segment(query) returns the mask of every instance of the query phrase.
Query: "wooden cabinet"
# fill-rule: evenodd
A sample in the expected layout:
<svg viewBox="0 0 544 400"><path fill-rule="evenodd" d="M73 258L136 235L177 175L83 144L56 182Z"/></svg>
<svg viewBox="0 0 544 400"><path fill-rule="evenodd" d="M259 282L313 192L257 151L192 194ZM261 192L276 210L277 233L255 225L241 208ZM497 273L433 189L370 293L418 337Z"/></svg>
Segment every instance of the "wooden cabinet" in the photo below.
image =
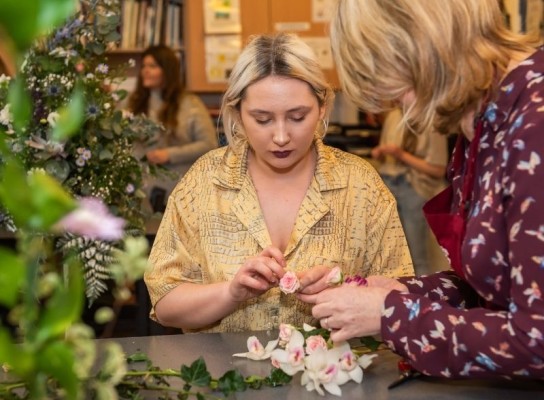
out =
<svg viewBox="0 0 544 400"><path fill-rule="evenodd" d="M312 0L240 0L241 37L243 46L251 35L263 33L273 33L279 30L286 30L294 32L303 37L328 37L328 26L324 23L312 23ZM204 15L203 0L184 0L184 38L187 86L189 90L200 93L207 92L223 92L227 85L223 83L209 83L206 76ZM334 69L324 69L327 77L333 86L338 87L338 79Z"/></svg>

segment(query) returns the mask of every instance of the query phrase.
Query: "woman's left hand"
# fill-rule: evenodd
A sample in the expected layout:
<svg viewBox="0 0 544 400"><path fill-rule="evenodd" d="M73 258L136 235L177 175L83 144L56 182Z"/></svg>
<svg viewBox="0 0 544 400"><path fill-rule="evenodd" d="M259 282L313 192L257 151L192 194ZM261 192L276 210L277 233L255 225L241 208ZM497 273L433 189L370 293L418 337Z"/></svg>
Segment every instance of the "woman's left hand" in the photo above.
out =
<svg viewBox="0 0 544 400"><path fill-rule="evenodd" d="M331 339L335 342L345 341L351 338L379 334L381 329L381 313L386 297L392 290L381 287L367 287L348 285L343 285L325 290L315 295L298 295L301 300L311 303L316 303L311 312L315 318L320 320L321 326L331 331Z"/></svg>
<svg viewBox="0 0 544 400"><path fill-rule="evenodd" d="M169 160L169 154L167 150L161 149L154 149L156 150L151 150L146 153L146 157L149 162L153 164L164 164L168 162Z"/></svg>

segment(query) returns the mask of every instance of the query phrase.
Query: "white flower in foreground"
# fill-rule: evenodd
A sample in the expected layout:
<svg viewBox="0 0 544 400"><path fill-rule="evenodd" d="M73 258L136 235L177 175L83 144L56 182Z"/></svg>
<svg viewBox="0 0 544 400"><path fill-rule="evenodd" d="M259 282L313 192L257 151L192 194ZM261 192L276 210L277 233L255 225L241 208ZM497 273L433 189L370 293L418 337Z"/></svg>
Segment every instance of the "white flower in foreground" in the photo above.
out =
<svg viewBox="0 0 544 400"><path fill-rule="evenodd" d="M64 217L57 225L57 227L67 232L77 235L93 239L108 240L119 240L123 237L125 221L121 218L113 216L100 199L87 197L79 200L79 207Z"/></svg>
<svg viewBox="0 0 544 400"><path fill-rule="evenodd" d="M1 124L9 127L12 122L13 117L10 111L10 103L6 104L2 110L0 110L0 124Z"/></svg>
<svg viewBox="0 0 544 400"><path fill-rule="evenodd" d="M337 396L341 396L341 390L339 386L342 376L338 374L340 370L338 353L335 349L329 350L325 350L320 348L305 358L305 370L301 377L301 384L305 386L308 391L316 390L321 395L325 395L323 388L328 392Z"/></svg>
<svg viewBox="0 0 544 400"><path fill-rule="evenodd" d="M48 123L51 127L55 127L57 123L59 116L60 116L59 113L55 112L51 112L47 117L47 121Z"/></svg>
<svg viewBox="0 0 544 400"><path fill-rule="evenodd" d="M281 349L277 349L273 351L271 357L273 366L282 370L287 374L291 376L295 375L298 371L303 371L305 367L304 364L305 353L304 346L305 341L302 333L297 330L292 332L291 337L286 346L285 350Z"/></svg>
<svg viewBox="0 0 544 400"><path fill-rule="evenodd" d="M296 327L292 325L283 323L279 325L279 346L281 347L285 347L286 345L291 339L293 332L297 331Z"/></svg>
<svg viewBox="0 0 544 400"><path fill-rule="evenodd" d="M262 360L270 358L272 351L277 347L278 340L270 341L264 348L263 346L256 336L250 336L247 341L248 352L244 353L237 353L232 355L235 357L241 357L248 358L252 360Z"/></svg>
<svg viewBox="0 0 544 400"><path fill-rule="evenodd" d="M305 332L309 332L314 330L317 329L317 328L306 323L303 324L303 329Z"/></svg>

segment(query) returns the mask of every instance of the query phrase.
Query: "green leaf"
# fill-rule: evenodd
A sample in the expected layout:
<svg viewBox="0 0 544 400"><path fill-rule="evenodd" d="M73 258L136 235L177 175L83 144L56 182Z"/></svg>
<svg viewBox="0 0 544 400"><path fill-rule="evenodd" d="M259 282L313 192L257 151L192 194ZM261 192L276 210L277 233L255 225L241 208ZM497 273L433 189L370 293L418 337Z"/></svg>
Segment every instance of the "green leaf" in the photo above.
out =
<svg viewBox="0 0 544 400"><path fill-rule="evenodd" d="M99 154L99 159L102 160L111 160L113 157L113 153L108 149L103 149Z"/></svg>
<svg viewBox="0 0 544 400"><path fill-rule="evenodd" d="M0 365L7 363L13 370L16 374L22 377L27 376L34 370L34 358L32 354L28 352L25 348L21 348L18 344L15 344L6 329L0 326Z"/></svg>
<svg viewBox="0 0 544 400"><path fill-rule="evenodd" d="M29 190L31 194L33 210L35 214L29 227L37 229L44 230L49 228L58 221L62 217L77 207L75 200L69 195L57 181L46 174L39 173L35 173L28 176Z"/></svg>
<svg viewBox="0 0 544 400"><path fill-rule="evenodd" d="M229 370L218 380L218 384L217 389L226 396L228 396L233 393L245 391L248 385L245 381L244 377L236 370Z"/></svg>
<svg viewBox="0 0 544 400"><path fill-rule="evenodd" d="M269 376L264 379L264 384L271 387L283 386L291 382L292 378L293 377L287 374L281 369L277 368L273 368Z"/></svg>
<svg viewBox="0 0 544 400"><path fill-rule="evenodd" d="M39 33L42 34L59 25L63 22L76 11L76 6L80 0L50 0L46 1L42 0L38 2L38 25Z"/></svg>
<svg viewBox="0 0 544 400"><path fill-rule="evenodd" d="M30 219L33 213L33 209L31 195L26 179L26 173L20 165L13 160L6 165L1 171L0 180L0 201L13 217L18 227L28 227Z"/></svg>
<svg viewBox="0 0 544 400"><path fill-rule="evenodd" d="M38 322L37 341L43 342L53 337L60 336L75 322L79 320L83 304L83 292L84 294L83 280L81 268L72 259L65 266L68 273L67 281L65 287L60 287L46 304L43 314Z"/></svg>
<svg viewBox="0 0 544 400"><path fill-rule="evenodd" d="M32 109L30 97L25 87L25 81L20 77L14 79L13 83L10 87L8 95L8 101L10 104L10 112L12 113L15 127L18 131L27 126L29 120L31 116Z"/></svg>
<svg viewBox="0 0 544 400"><path fill-rule="evenodd" d="M192 363L190 367L183 365L181 366L180 377L185 381L187 385L201 387L207 387L211 380L211 376L207 369L206 363L202 357L200 357Z"/></svg>
<svg viewBox="0 0 544 400"><path fill-rule="evenodd" d="M2 272L0 275L0 303L8 307L13 307L15 304L25 277L25 266L23 260L21 260L15 252L4 248L0 248L0 260L2 260Z"/></svg>
<svg viewBox="0 0 544 400"><path fill-rule="evenodd" d="M360 342L365 346L371 351L376 351L382 343L382 342L375 339L374 337L370 336L360 337Z"/></svg>
<svg viewBox="0 0 544 400"><path fill-rule="evenodd" d="M0 3L0 30L4 30L4 35L13 40L13 44L20 53L28 48L36 37L38 31L37 26L37 22L39 18L39 7L40 0L27 0L23 1L17 0L2 0Z"/></svg>
<svg viewBox="0 0 544 400"><path fill-rule="evenodd" d="M83 90L78 85L73 93L69 102L66 106L59 110L59 117L52 133L52 140L60 142L65 140L77 133L84 121L84 103L85 103Z"/></svg>
<svg viewBox="0 0 544 400"><path fill-rule="evenodd" d="M63 22L67 17L74 13L78 0L26 0L22 1L18 0L0 0L0 31L3 30L6 35L11 38L16 49L21 53L31 46L31 45L36 38Z"/></svg>
<svg viewBox="0 0 544 400"><path fill-rule="evenodd" d="M143 362L149 362L151 361L147 355L145 353L141 352L137 352L127 357L127 361L128 363Z"/></svg>
<svg viewBox="0 0 544 400"><path fill-rule="evenodd" d="M63 341L57 341L48 345L37 354L37 366L39 371L42 371L56 379L62 387L66 390L67 398L76 399L79 386L79 380L74 368L75 358L74 351L68 344Z"/></svg>

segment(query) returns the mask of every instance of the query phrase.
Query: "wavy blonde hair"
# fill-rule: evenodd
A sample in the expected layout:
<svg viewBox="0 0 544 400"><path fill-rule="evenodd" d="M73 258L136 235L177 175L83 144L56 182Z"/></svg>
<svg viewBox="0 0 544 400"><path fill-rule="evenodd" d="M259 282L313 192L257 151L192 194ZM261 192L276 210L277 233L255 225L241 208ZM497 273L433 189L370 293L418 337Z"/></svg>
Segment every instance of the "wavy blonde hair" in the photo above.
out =
<svg viewBox="0 0 544 400"><path fill-rule="evenodd" d="M240 55L230 75L227 89L223 97L221 111L225 134L230 146L238 139L245 139L245 133L240 121L240 105L249 86L269 76L274 75L297 79L307 83L316 97L320 107L324 107L325 111L323 123L319 125L317 135L324 136L326 132L328 119L334 98L334 93L317 61L316 57L312 49L295 34L282 33L275 35L260 35L252 36L249 42Z"/></svg>
<svg viewBox="0 0 544 400"><path fill-rule="evenodd" d="M497 0L339 0L330 27L332 49L343 90L359 108L367 112L378 113L389 110L404 94L411 90L415 93L416 100L405 112L406 120L414 132L423 132L433 128L441 133L460 132L462 117L475 110L486 95L492 91L498 80L506 71L512 55L532 50L539 43L538 39L512 33L505 25Z"/></svg>

